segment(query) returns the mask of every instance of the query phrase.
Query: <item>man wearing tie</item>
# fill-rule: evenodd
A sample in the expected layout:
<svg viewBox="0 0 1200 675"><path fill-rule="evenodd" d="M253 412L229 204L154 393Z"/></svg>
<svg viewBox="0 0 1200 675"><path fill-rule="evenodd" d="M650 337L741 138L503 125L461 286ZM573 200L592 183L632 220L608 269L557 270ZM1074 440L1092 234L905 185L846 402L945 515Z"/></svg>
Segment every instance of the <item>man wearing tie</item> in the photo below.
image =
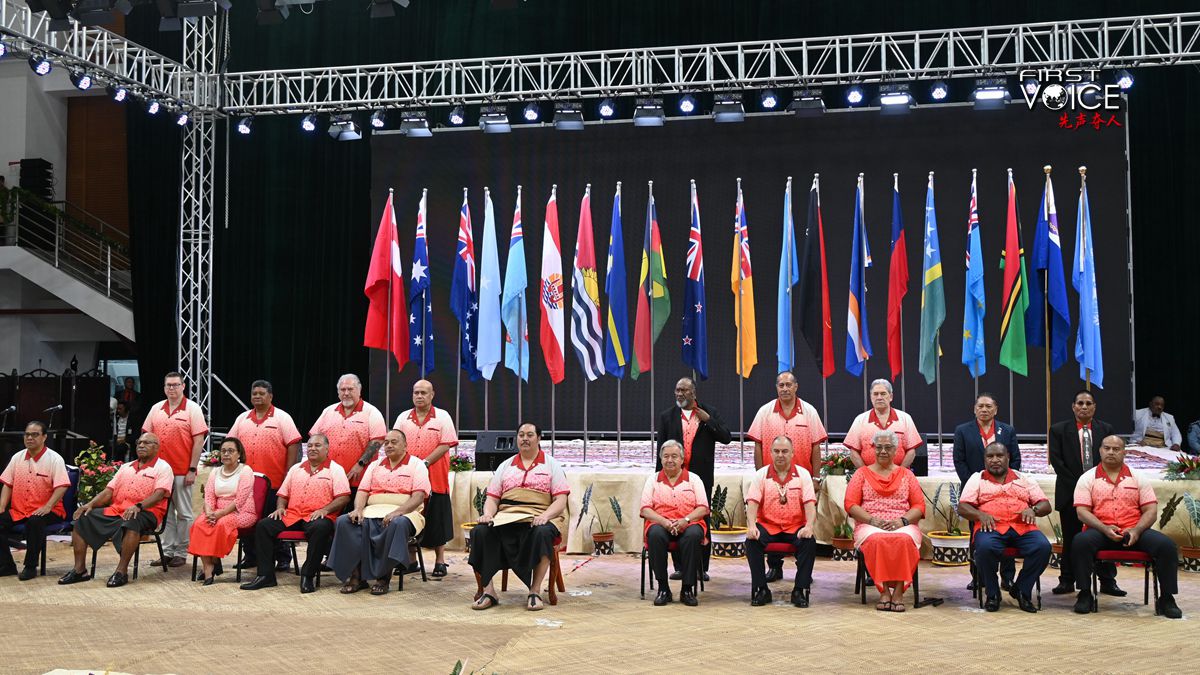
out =
<svg viewBox="0 0 1200 675"><path fill-rule="evenodd" d="M669 440L677 441L683 449L683 468L701 479L706 488L711 491L715 486L714 479L715 443L731 443L731 433L722 420L716 410L697 401L695 383L691 378L683 377L677 383L675 389L675 405L660 414L657 427L657 442L659 446ZM707 581L708 558L706 550L701 571ZM656 462L656 471L661 471L661 457ZM683 578L676 570L671 579Z"/></svg>
<svg viewBox="0 0 1200 675"><path fill-rule="evenodd" d="M1048 459L1056 475L1054 505L1060 516L1062 543L1059 584L1052 590L1055 595L1073 593L1076 589L1071 557L1073 539L1082 531L1082 524L1077 515L1073 497L1077 482L1084 473L1091 472L1100 462L1099 450L1104 438L1114 434L1112 426L1095 418L1096 404L1092 391L1082 390L1075 394L1072 406L1074 418L1050 426L1048 438ZM1100 580L1100 592L1119 597L1127 594L1115 584L1116 569L1113 563L1103 563L1096 569Z"/></svg>
<svg viewBox="0 0 1200 675"><path fill-rule="evenodd" d="M976 396L974 407L975 420L956 426L953 444L953 460L956 472L960 480L960 494L969 479L985 470L985 448L992 443L999 443L1008 447L1010 468L1019 471L1021 467L1020 451L1014 427L995 419L999 411L995 396L985 391ZM1001 588L1005 591L1010 591L1015 573L1015 565L1012 559L1003 559L1000 566ZM967 585L969 590L974 590L974 581Z"/></svg>

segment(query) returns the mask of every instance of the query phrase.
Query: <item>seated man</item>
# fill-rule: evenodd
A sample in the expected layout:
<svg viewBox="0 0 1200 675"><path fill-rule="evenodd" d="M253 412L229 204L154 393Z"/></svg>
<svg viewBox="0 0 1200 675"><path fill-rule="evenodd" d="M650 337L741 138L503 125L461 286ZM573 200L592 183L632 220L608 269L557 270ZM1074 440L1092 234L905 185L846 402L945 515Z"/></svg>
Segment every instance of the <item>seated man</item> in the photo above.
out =
<svg viewBox="0 0 1200 675"><path fill-rule="evenodd" d="M364 472L355 497L353 511L339 517L328 562L335 574L344 584L341 593L352 593L368 588L366 579L376 580L370 591L373 596L387 594L393 568L409 565L409 539L421 533L425 523L422 509L431 489L427 467L422 460L408 452L405 434L399 430L390 430L385 436L383 444L386 456L371 463Z"/></svg>
<svg viewBox="0 0 1200 675"><path fill-rule="evenodd" d="M291 467L277 493L277 509L257 523L255 537L258 566L257 576L251 581L239 587L243 590L256 590L277 585L275 574L274 549L277 537L284 531L304 531L308 544L306 558L301 571L301 593L310 593L316 590L315 579L333 536L335 519L349 500L350 488L346 474L340 465L329 460L329 441L325 435L318 433L310 436L307 446L307 460Z"/></svg>
<svg viewBox="0 0 1200 675"><path fill-rule="evenodd" d="M1031 479L1009 468L1008 447L1001 443L991 443L985 450L985 470L970 477L963 489L958 508L960 515L974 523L975 563L986 590L985 609L992 613L1000 608L1000 586L997 580L998 567L1005 547L1015 548L1024 560L1021 571L1010 591L1022 610L1033 613L1039 611L1031 599L1034 585L1048 563L1051 551L1050 542L1037 528L1036 518L1048 515L1052 507L1041 488Z"/></svg>
<svg viewBox="0 0 1200 675"><path fill-rule="evenodd" d="M136 448L137 461L122 465L104 490L76 511L72 543L74 551L74 568L57 581L61 586L91 580L85 564L88 546L96 550L110 540L120 548L119 565L107 581L107 587L119 587L128 583L128 565L139 545L142 534L153 532L164 517L174 482L174 474L170 465L159 457L159 437L152 433L145 433L139 437ZM95 510L107 506L103 511Z"/></svg>
<svg viewBox="0 0 1200 675"><path fill-rule="evenodd" d="M39 421L32 421L25 427L24 438L25 450L14 455L0 477L0 572L0 576L18 574L6 538L16 525L24 525L26 548L23 567L18 576L19 581L28 581L37 575L37 566L46 541L45 528L49 525L61 522L66 516L62 499L70 483L64 460L58 453L46 447L46 425Z"/></svg>
<svg viewBox="0 0 1200 675"><path fill-rule="evenodd" d="M797 607L808 607L809 601L807 592L811 584L815 552L813 527L816 511L816 499L811 476L803 466L793 465L793 448L791 440L785 435L775 437L770 450L772 462L756 472L746 497L747 523L754 524L747 529L746 552L752 579L752 606L771 604L772 598L766 579L764 553L766 545L772 543L787 543L794 545L797 571L791 598L792 604Z"/></svg>
<svg viewBox="0 0 1200 675"><path fill-rule="evenodd" d="M1074 503L1080 520L1086 529L1075 538L1071 559L1077 586L1081 591L1074 606L1074 612L1083 614L1090 613L1094 600L1090 587L1095 555L1102 550L1138 550L1151 555L1162 593L1155 609L1162 615L1175 620L1183 617L1173 597L1178 591L1177 575L1178 553L1175 543L1161 532L1150 529L1157 517L1157 499L1153 489L1148 483L1133 475L1125 463L1125 441L1119 436L1111 435L1103 439L1100 451L1101 463L1096 469L1081 476L1075 488Z"/></svg>

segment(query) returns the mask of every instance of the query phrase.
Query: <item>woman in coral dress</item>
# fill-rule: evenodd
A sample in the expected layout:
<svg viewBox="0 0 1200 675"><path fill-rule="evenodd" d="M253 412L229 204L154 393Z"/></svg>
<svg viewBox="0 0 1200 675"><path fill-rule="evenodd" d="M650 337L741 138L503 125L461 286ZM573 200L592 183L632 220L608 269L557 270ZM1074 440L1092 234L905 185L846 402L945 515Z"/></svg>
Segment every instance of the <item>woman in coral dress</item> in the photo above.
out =
<svg viewBox="0 0 1200 675"><path fill-rule="evenodd" d="M203 568L201 579L205 585L211 585L216 574L221 574L220 560L231 552L237 540L239 529L253 526L258 520L253 494L254 475L252 469L245 464L245 450L240 440L233 438L228 438L221 442L220 451L221 465L214 468L209 477L204 492L204 514L193 523L188 551L200 558Z"/></svg>

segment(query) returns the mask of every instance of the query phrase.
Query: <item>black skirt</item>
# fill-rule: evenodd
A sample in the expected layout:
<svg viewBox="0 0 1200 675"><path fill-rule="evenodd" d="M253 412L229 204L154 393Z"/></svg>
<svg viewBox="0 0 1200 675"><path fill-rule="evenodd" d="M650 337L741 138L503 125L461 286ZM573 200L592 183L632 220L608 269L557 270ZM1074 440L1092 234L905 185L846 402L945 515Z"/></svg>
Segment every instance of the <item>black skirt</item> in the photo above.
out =
<svg viewBox="0 0 1200 675"><path fill-rule="evenodd" d="M421 535L420 543L423 548L432 548L444 545L453 539L453 518L451 498L448 494L435 492L430 494L424 508L425 528Z"/></svg>
<svg viewBox="0 0 1200 675"><path fill-rule="evenodd" d="M531 583L533 570L542 559L554 555L554 543L560 536L559 528L549 523L534 527L524 521L497 527L481 523L472 530L472 541L469 563L479 575L484 586L490 583L495 574L505 569L511 569L528 587Z"/></svg>

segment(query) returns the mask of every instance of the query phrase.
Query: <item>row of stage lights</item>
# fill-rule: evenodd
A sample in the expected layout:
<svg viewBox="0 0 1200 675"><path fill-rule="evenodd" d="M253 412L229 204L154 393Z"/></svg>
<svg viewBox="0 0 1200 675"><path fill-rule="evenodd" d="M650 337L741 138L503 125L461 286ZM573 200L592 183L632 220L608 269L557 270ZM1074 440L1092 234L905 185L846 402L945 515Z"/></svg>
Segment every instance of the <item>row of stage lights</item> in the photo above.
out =
<svg viewBox="0 0 1200 675"><path fill-rule="evenodd" d="M192 114L189 108L176 102L171 102L151 96L135 93L134 89L124 84L114 81L107 84L105 88L108 95L116 102L123 103L132 98L139 100L144 104L146 112L151 115L157 115L165 110L172 116L176 125L183 127L190 123ZM69 79L76 88L82 91L88 91L101 84L100 78L84 69L72 66L69 70ZM31 51L28 60L29 68L37 75L43 77L53 72L54 64L46 54L36 51ZM0 39L0 60L10 55L12 48L4 41Z"/></svg>
<svg viewBox="0 0 1200 675"><path fill-rule="evenodd" d="M710 113L715 122L739 122L745 119L747 108L756 103L759 112L768 113L786 111L802 116L818 116L826 111L827 92L819 88L794 90L785 106L786 91L767 89L749 93L711 93L711 106L705 93L685 93L672 97L677 115L685 117ZM511 109L508 105L483 105L478 107L478 125L486 133L509 133L515 124L539 125L543 123L549 108L553 106L551 122L556 129L572 131L585 129L585 104L578 101L516 103ZM951 82L938 80L927 86L924 103L938 104L965 98L978 109L1000 108L1013 99L1009 78L977 78L965 96L953 96ZM627 117L631 106L634 126L662 126L667 116L663 97L654 96L629 99L606 97L587 106L591 119L605 121L617 118L623 108ZM870 101L883 114L904 114L919 103L916 86L908 84L881 84ZM430 122L441 117L428 109L406 109L399 112L399 133L413 137L431 137L434 129ZM358 140L363 136L359 117L345 112L330 114L327 132L336 140ZM862 108L868 101L868 90L861 85L853 84L842 88L846 108ZM447 128L465 127L468 117L468 108L457 104L445 112L444 123L435 121L436 127ZM387 111L381 109L371 112L366 123L378 132L395 126ZM1080 82L1072 84L1084 99L1101 95L1105 86L1097 82ZM1112 73L1112 85L1124 92L1133 87L1133 77L1127 69ZM318 113L306 113L299 123L305 133L314 133L321 127ZM1032 98L1047 89L1035 79L1029 78L1017 84ZM253 133L254 116L238 117L235 128L241 136Z"/></svg>

